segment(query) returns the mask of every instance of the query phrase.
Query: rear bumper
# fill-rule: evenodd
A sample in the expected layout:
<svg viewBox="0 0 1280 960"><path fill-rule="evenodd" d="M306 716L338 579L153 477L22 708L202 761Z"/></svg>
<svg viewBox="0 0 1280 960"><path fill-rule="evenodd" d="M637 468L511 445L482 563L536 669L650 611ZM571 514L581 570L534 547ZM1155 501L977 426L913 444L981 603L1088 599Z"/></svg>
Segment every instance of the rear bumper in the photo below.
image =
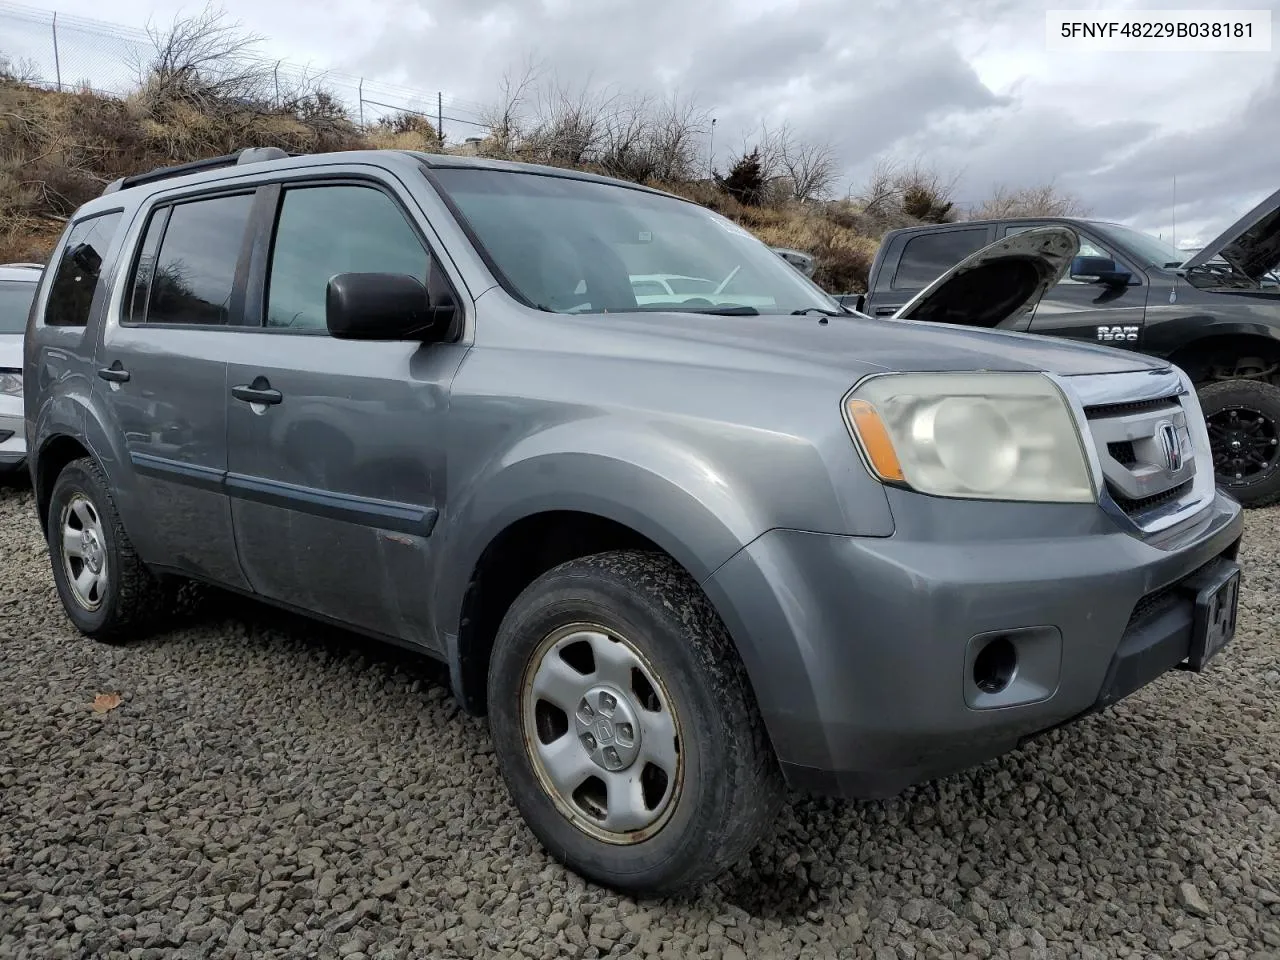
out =
<svg viewBox="0 0 1280 960"><path fill-rule="evenodd" d="M1195 602L1178 587L1202 569L1235 559L1243 526L1239 505L1220 494L1194 521L1158 546L1117 531L1088 507L1046 511L1011 504L969 505L933 502L930 511L977 510L985 519L925 524L937 533L875 540L776 530L758 539L723 566L705 585L743 654L770 735L790 784L798 790L855 797L889 797L912 784L958 771L1005 753L1031 737L1104 708L1174 668L1188 656ZM1019 663L1007 690L990 697L974 684L975 653L994 636L1011 637ZM975 529L989 530L988 539L970 539Z"/></svg>

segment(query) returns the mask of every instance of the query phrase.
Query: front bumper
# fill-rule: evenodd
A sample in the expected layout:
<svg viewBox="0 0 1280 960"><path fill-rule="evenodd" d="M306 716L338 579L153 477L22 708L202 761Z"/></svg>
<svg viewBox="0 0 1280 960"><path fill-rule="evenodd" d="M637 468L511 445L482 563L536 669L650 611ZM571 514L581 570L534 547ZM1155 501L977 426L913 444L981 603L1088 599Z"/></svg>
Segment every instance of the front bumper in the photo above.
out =
<svg viewBox="0 0 1280 960"><path fill-rule="evenodd" d="M1016 747L1030 737L1105 707L1173 668L1189 655L1194 603L1177 586L1221 559L1235 560L1243 525L1239 504L1220 494L1191 520L1153 542L1122 532L1095 507L958 502L903 494L914 501L894 513L913 520L889 538L858 538L779 529L765 534L737 554L704 584L740 649L772 741L790 785L798 790L855 797L888 797L915 783L970 767ZM1003 695L987 696L974 684L974 651L994 635L1008 635L1018 644L1019 671Z"/></svg>
<svg viewBox="0 0 1280 960"><path fill-rule="evenodd" d="M0 400L0 472L18 469L25 463L26 453L25 430L22 409L22 400L3 396ZM15 409L9 410L10 405Z"/></svg>

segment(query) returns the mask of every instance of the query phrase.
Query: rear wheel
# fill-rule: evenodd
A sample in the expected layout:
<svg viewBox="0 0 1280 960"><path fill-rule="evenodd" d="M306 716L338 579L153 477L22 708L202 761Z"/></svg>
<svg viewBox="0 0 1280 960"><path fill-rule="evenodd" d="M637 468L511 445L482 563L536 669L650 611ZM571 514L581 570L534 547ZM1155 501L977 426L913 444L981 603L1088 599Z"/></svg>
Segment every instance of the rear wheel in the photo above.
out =
<svg viewBox="0 0 1280 960"><path fill-rule="evenodd" d="M501 771L516 805L538 839L553 856L588 879L626 892L668 895L684 892L710 881L746 854L772 822L783 795L781 778L739 660L722 625L695 582L666 556L621 550L576 560L551 570L528 587L508 610L495 643L488 687L490 724Z"/></svg>
<svg viewBox="0 0 1280 960"><path fill-rule="evenodd" d="M1208 384L1198 391L1209 434L1217 484L1235 497L1246 507L1262 507L1280 501L1280 388L1258 380L1228 380Z"/></svg>
<svg viewBox="0 0 1280 960"><path fill-rule="evenodd" d="M167 595L136 555L117 513L105 474L92 458L83 458L66 465L53 485L46 532L55 585L68 617L81 632L103 642L121 642L133 638L145 624L168 607Z"/></svg>

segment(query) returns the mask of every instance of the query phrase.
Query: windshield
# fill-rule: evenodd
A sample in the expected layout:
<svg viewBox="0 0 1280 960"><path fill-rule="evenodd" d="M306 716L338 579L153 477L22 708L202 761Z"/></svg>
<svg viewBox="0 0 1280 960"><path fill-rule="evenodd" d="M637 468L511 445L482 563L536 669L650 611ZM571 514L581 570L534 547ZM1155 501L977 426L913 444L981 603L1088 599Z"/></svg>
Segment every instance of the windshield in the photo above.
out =
<svg viewBox="0 0 1280 960"><path fill-rule="evenodd" d="M786 314L805 309L840 312L840 306L757 239L731 221L693 203L622 186L537 174L469 168L443 168L432 171L506 281L503 286L539 309L560 313L674 311Z"/></svg>
<svg viewBox="0 0 1280 960"><path fill-rule="evenodd" d="M0 334L22 334L25 330L29 309L33 299L37 284L32 282L12 281L0 281Z"/></svg>
<svg viewBox="0 0 1280 960"><path fill-rule="evenodd" d="M1116 224L1096 224L1101 231L1108 234L1120 244L1126 247L1137 257L1145 260L1147 264L1163 267L1174 267L1180 265L1190 257L1171 245L1149 234Z"/></svg>

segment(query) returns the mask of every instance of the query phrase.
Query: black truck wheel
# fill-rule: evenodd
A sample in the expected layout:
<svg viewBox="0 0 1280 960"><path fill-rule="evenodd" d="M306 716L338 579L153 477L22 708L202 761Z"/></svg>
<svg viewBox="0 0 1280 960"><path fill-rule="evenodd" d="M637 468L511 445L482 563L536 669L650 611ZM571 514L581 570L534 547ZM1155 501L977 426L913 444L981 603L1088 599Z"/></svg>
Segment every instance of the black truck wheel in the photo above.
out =
<svg viewBox="0 0 1280 960"><path fill-rule="evenodd" d="M1211 383L1200 388L1198 392L1209 434L1217 484L1249 508L1268 506L1280 500L1280 387L1254 380L1229 380Z"/></svg>

